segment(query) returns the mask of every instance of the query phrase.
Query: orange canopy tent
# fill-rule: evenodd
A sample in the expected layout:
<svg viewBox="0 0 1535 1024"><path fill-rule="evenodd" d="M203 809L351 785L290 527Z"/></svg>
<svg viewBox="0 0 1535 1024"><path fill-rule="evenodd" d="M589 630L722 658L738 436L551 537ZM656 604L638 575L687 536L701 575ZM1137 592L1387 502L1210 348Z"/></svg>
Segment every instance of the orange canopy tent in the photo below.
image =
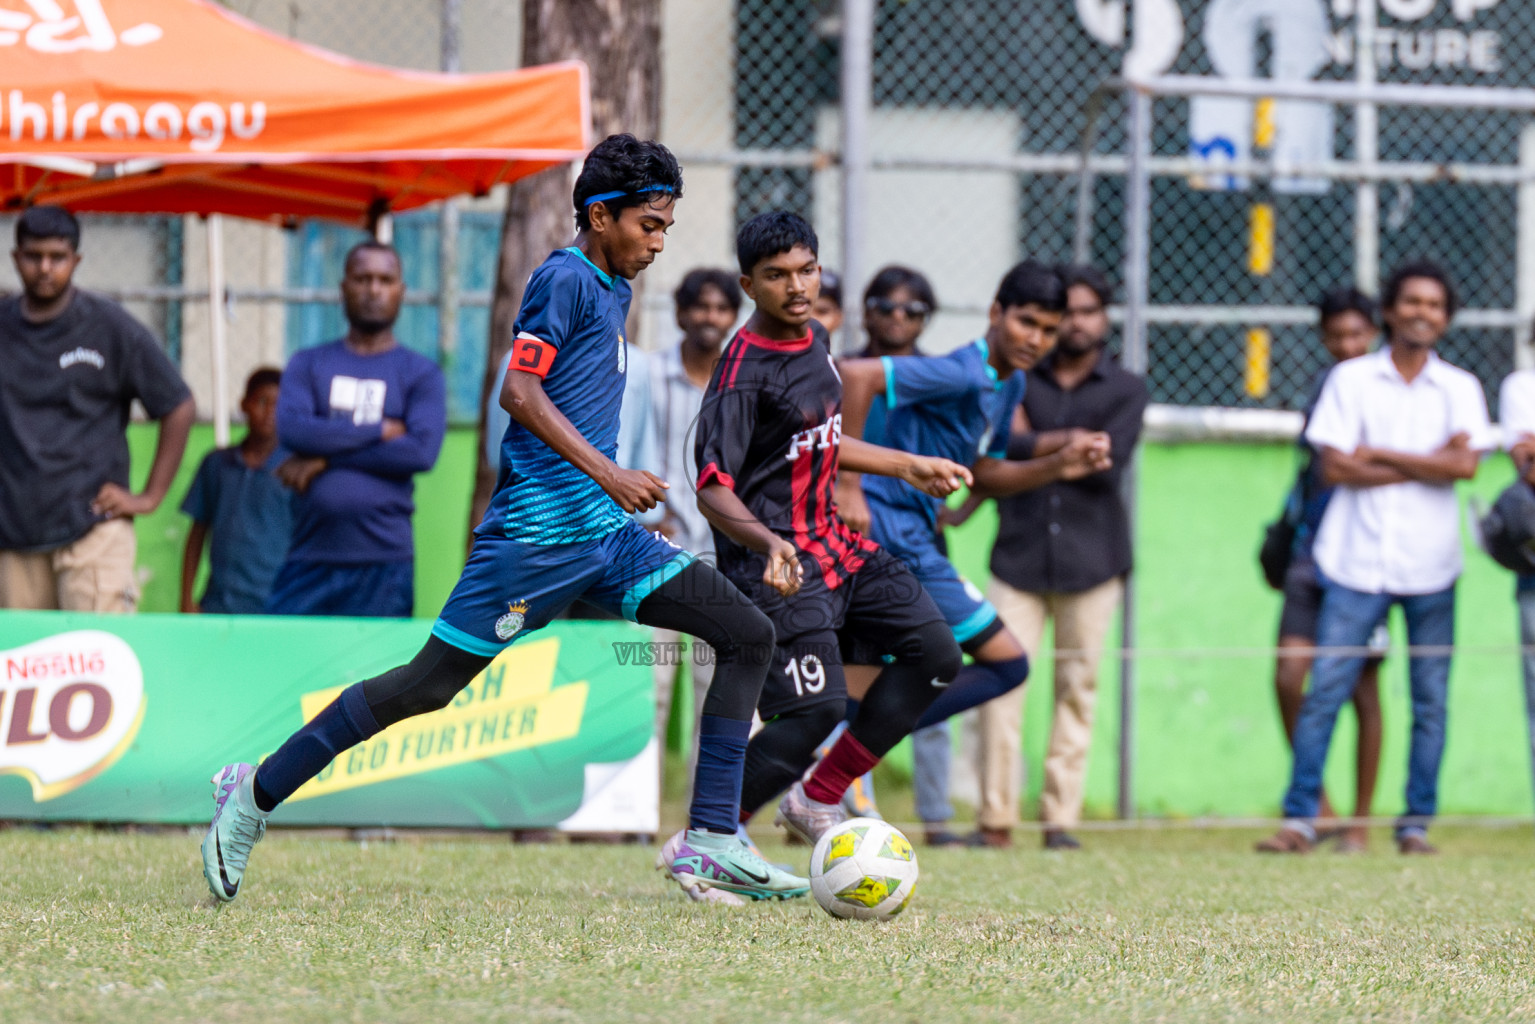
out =
<svg viewBox="0 0 1535 1024"><path fill-rule="evenodd" d="M585 66L574 62L494 74L446 75L375 67L285 39L203 0L0 0L0 210L50 202L76 210L128 213L225 213L261 218L308 216L362 222L385 209L402 210L460 194L483 195L493 186L584 155L588 142L588 97Z"/></svg>
<svg viewBox="0 0 1535 1024"><path fill-rule="evenodd" d="M46 202L79 211L205 215L209 217L209 302L216 309L225 295L220 214L273 219L319 217L372 226L380 215L464 194L484 195L494 186L582 156L588 148L589 96L585 65L571 62L496 74L444 75L371 66L275 35L205 0L0 0L0 212ZM211 318L214 435L220 445L229 443L225 318Z"/></svg>

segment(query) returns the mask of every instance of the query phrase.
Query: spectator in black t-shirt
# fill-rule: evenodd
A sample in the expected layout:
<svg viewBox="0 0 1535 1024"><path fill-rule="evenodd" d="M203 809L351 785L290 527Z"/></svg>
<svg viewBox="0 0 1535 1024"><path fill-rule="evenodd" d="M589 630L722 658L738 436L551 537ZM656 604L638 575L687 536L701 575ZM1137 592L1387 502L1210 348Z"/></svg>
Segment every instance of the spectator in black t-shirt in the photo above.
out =
<svg viewBox="0 0 1535 1024"><path fill-rule="evenodd" d="M133 517L154 512L167 493L179 466L196 409L185 383L148 330L114 302L74 286L71 278L80 261L78 221L61 207L32 207L19 218L12 258L23 287L22 295L0 300L0 355L6 366L0 377L0 607L130 612L137 608ZM129 453L125 431L134 399L161 424L155 456L143 492L129 490Z"/></svg>

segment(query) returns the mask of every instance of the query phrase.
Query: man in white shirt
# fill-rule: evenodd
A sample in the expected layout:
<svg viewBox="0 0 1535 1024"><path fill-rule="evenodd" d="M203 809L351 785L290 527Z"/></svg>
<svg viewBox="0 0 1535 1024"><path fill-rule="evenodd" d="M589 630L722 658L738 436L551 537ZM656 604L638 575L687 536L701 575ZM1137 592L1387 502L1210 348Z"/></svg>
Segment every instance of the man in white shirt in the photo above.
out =
<svg viewBox="0 0 1535 1024"><path fill-rule="evenodd" d="M1337 716L1359 677L1370 632L1394 603L1403 608L1410 645L1445 652L1412 656L1409 669L1413 714L1405 814L1397 821L1396 838L1401 853L1435 853L1424 832L1436 810L1439 767L1444 746L1450 646L1454 643L1454 586L1461 569L1460 511L1453 484L1474 476L1481 453L1494 445L1481 385L1474 376L1443 361L1432 350L1446 331L1456 306L1455 286L1442 266L1424 260L1396 268L1383 288L1382 311L1390 346L1333 368L1305 435L1321 457L1324 484L1336 487L1316 540L1315 559L1326 586L1316 644L1327 653L1316 658L1312 683L1296 722L1291 783L1284 799L1285 827L1257 847L1264 852L1304 852L1313 847L1323 769Z"/></svg>
<svg viewBox="0 0 1535 1024"><path fill-rule="evenodd" d="M1500 418L1504 433L1504 442L1512 456L1521 478L1528 484L1535 485L1535 371L1521 370L1510 375L1502 384L1499 399ZM1531 753L1532 771L1535 771L1535 575L1520 574L1517 579L1517 599L1520 617L1523 677Z"/></svg>

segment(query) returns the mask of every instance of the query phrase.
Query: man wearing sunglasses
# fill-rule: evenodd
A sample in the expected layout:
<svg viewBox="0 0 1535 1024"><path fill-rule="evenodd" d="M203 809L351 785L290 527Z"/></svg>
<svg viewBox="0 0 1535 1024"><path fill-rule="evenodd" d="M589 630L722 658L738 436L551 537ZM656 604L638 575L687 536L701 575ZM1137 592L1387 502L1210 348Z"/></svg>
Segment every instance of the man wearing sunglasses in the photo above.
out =
<svg viewBox="0 0 1535 1024"><path fill-rule="evenodd" d="M917 342L937 304L932 285L921 272L905 266L889 265L877 272L864 292L865 328L868 338L866 346L858 355L864 359L918 354Z"/></svg>

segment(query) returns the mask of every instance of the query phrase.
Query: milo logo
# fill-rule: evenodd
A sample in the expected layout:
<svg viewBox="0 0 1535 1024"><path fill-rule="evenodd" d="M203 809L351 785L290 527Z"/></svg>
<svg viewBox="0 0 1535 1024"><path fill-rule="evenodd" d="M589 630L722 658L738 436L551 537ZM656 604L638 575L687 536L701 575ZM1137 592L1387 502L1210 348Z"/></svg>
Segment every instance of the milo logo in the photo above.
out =
<svg viewBox="0 0 1535 1024"><path fill-rule="evenodd" d="M0 654L0 774L19 774L29 779L37 803L71 792L106 769L124 753L140 730L145 706L141 665L129 645L118 637L98 630L65 632Z"/></svg>

